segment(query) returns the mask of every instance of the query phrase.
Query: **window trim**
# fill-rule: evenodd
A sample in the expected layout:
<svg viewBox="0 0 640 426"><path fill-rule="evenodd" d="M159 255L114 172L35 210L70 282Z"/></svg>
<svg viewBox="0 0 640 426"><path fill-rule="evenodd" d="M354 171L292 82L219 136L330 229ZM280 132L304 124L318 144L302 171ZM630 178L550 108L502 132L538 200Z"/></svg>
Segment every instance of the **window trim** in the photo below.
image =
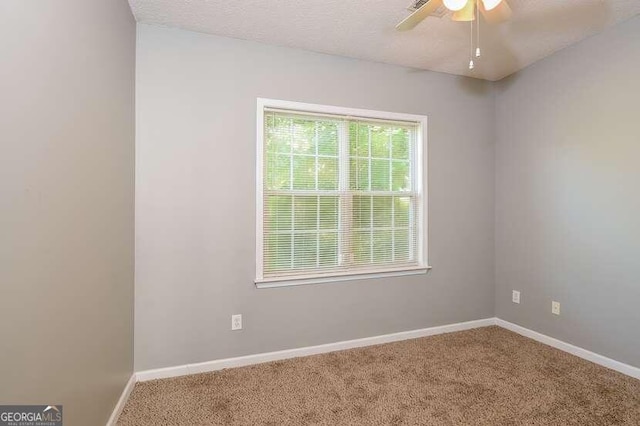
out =
<svg viewBox="0 0 640 426"><path fill-rule="evenodd" d="M256 258L255 283L258 288L265 288L344 281L362 279L419 274L425 274L431 267L428 262L428 181L427 166L428 162L427 151L427 116L401 113L314 104L264 98L257 98L256 119L256 224ZM263 252L264 176L264 116L266 108L274 108L314 114L323 114L358 118L402 121L418 123L416 134L416 157L422 161L415 161L415 168L416 192L423 198L418 222L422 228L418 248L418 266L392 267L381 267L378 272L374 269L364 271L344 272L337 272L290 277L284 276L265 278L263 274Z"/></svg>

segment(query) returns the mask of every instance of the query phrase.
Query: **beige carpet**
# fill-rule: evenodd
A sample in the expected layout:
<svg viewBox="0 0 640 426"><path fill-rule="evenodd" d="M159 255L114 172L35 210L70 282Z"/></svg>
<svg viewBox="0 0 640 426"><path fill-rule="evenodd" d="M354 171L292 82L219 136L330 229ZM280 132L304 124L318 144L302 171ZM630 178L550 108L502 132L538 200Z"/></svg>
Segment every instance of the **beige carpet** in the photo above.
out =
<svg viewBox="0 0 640 426"><path fill-rule="evenodd" d="M146 382L137 384L119 420L119 425L353 425L357 424L382 425L640 425L640 381L604 368L497 327L479 329L364 348L190 376Z"/></svg>

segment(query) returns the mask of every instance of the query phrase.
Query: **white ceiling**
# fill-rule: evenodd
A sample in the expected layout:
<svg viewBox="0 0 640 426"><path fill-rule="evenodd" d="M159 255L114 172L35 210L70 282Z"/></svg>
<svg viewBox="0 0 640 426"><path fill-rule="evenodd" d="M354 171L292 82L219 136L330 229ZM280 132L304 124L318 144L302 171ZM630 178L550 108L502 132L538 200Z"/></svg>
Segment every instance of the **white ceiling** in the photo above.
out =
<svg viewBox="0 0 640 426"><path fill-rule="evenodd" d="M429 17L413 30L405 33L395 31L393 26L409 14L410 0L129 0L137 22L158 24L195 31L332 54L491 80L498 80L532 63L621 21L640 14L640 0L508 0L514 12L511 21L499 25L491 26L481 21L481 41L483 56L474 71L468 71L470 35L469 23L452 22L448 15L443 18Z"/></svg>

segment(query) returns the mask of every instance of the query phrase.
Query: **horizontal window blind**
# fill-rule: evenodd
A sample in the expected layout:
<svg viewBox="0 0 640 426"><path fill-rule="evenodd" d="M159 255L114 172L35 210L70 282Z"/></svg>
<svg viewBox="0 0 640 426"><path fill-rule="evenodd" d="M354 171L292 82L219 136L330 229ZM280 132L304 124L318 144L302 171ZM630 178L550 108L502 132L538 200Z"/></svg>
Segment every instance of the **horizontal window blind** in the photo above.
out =
<svg viewBox="0 0 640 426"><path fill-rule="evenodd" d="M417 180L417 142L418 122L392 121L326 114L316 114L266 108L264 115L262 202L263 221L262 252L263 277L303 277L376 272L405 267L419 266L421 228L420 223L422 201Z"/></svg>

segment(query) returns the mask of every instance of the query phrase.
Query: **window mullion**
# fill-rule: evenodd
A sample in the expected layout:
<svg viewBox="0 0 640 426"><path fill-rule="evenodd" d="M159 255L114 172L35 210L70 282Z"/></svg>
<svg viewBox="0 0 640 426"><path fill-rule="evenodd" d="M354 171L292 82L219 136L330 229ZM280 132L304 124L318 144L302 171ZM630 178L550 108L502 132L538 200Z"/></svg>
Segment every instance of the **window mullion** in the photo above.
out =
<svg viewBox="0 0 640 426"><path fill-rule="evenodd" d="M409 246L409 257L412 261L417 260L416 255L421 253L415 253L416 244L415 237L420 238L418 233L422 232L422 224L418 224L416 220L421 220L421 216L418 209L420 201L418 197L416 197L416 191L421 190L421 183L417 182L418 167L417 158L416 133L412 130L410 133L410 138L411 142L409 146L410 169L411 175L411 188L410 188L412 195L410 199L409 224L409 237L410 241ZM418 247L418 252L420 252L422 248Z"/></svg>
<svg viewBox="0 0 640 426"><path fill-rule="evenodd" d="M340 194L339 201L338 260L338 266L345 266L351 262L351 223L352 199L349 187L350 164L349 159L349 122L346 120L341 120L339 127L338 135L339 149L339 190Z"/></svg>
<svg viewBox="0 0 640 426"><path fill-rule="evenodd" d="M319 152L319 134L318 123L317 120L314 124L314 133L315 155L315 171L314 175L315 181L315 191L318 192L319 190L319 160L318 156ZM321 223L320 214L320 196L318 195L316 199L316 268L320 268L320 221Z"/></svg>
<svg viewBox="0 0 640 426"><path fill-rule="evenodd" d="M369 200L370 207L369 238L369 253L370 259L369 263L372 264L374 263L374 253L373 249L374 233L374 203L373 201L374 197L370 195ZM369 156L368 163L368 190L373 191L372 179L373 157L373 150L372 137L371 126L367 126L367 139Z"/></svg>
<svg viewBox="0 0 640 426"><path fill-rule="evenodd" d="M295 236L296 232L295 225L295 194L291 198L291 237L290 241L291 247L291 251L290 268L293 270L295 266ZM294 130L293 121L292 118L289 122L289 128L290 148L289 146L290 156L289 168L290 178L289 185L291 190L295 189L294 188L294 170L293 166L294 160L293 148L294 142Z"/></svg>
<svg viewBox="0 0 640 426"><path fill-rule="evenodd" d="M395 262L395 201L395 197L391 196L391 201L391 252L392 250L391 257L392 262ZM389 132L389 137L388 141L389 145L389 190L394 193L393 182L393 154L394 156L393 147L393 137L391 132Z"/></svg>

